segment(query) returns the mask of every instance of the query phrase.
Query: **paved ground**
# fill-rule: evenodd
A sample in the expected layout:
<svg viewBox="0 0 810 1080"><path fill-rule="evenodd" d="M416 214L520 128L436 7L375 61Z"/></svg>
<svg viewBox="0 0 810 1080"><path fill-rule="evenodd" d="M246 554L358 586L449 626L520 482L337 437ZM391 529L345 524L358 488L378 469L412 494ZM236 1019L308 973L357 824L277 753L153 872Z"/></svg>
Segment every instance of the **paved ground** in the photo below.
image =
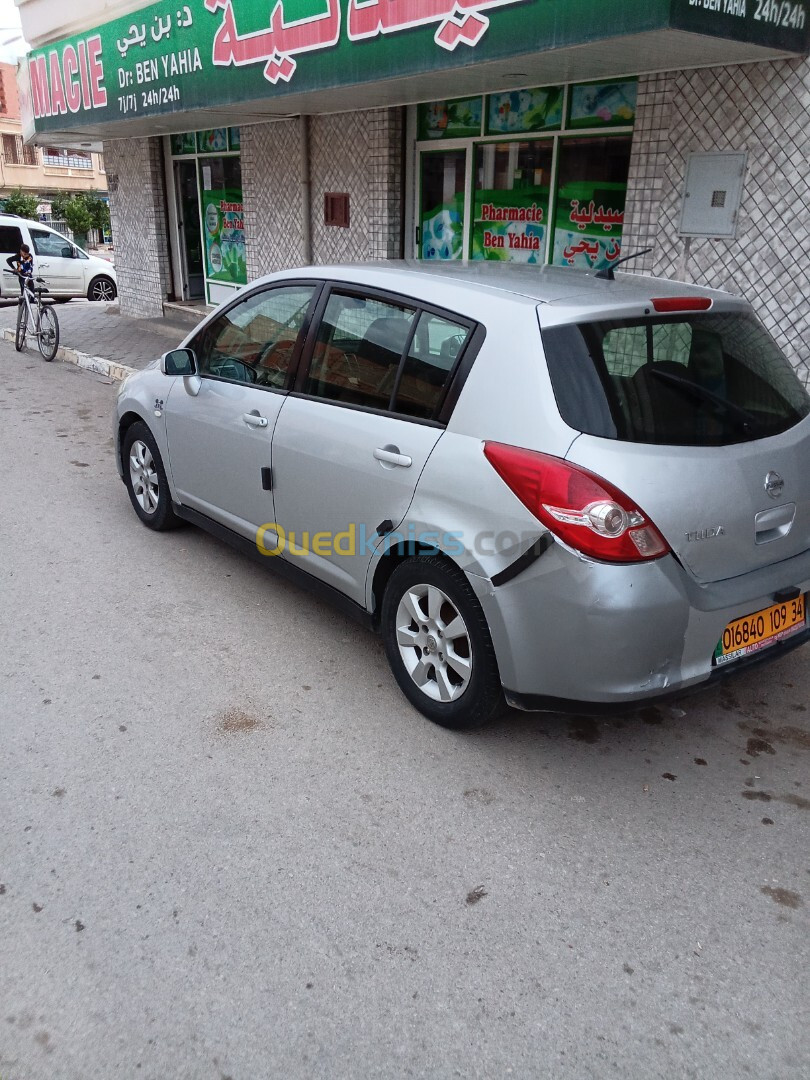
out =
<svg viewBox="0 0 810 1080"><path fill-rule="evenodd" d="M0 1075L4 1080L263 1080L433 1078L805 1080L810 1073L807 1015L809 962L807 824L810 805L810 648L698 698L619 720L510 716L479 735L453 735L418 717L398 693L376 638L193 528L158 536L138 524L111 462L109 419L114 388L68 364L47 364L0 341Z"/></svg>
<svg viewBox="0 0 810 1080"><path fill-rule="evenodd" d="M61 344L88 354L140 369L171 347L178 344L192 328L191 324L165 319L133 319L117 314L117 304L111 311L106 303L91 303L85 300L72 300L67 303L55 305L59 320ZM0 332L6 328L14 328L16 324L17 300L0 300Z"/></svg>

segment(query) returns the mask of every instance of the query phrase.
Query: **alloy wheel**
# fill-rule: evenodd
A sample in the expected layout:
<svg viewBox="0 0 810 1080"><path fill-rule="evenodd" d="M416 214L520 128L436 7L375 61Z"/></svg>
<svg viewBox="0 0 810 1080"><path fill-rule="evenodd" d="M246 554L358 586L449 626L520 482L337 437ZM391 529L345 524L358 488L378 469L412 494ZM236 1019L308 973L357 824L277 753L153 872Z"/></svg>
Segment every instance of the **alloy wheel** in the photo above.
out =
<svg viewBox="0 0 810 1080"><path fill-rule="evenodd" d="M400 599L396 617L396 638L400 656L410 676L422 692L435 701L448 702L457 700L468 687L472 674L473 656L469 630L457 607L444 591L434 585L418 584L409 588Z"/></svg>
<svg viewBox="0 0 810 1080"><path fill-rule="evenodd" d="M159 495L159 479L152 454L148 446L140 440L136 440L131 446L129 460L131 486L139 505L146 514L153 514L158 507Z"/></svg>
<svg viewBox="0 0 810 1080"><path fill-rule="evenodd" d="M105 279L103 279L95 282L92 288L92 299L95 301L112 301L115 297L115 292L112 283Z"/></svg>

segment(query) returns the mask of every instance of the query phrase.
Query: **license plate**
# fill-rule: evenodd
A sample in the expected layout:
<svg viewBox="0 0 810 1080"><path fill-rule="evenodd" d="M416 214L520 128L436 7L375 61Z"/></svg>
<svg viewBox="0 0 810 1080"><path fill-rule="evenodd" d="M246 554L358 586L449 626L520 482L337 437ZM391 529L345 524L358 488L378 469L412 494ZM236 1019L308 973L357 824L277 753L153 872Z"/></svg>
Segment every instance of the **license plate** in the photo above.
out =
<svg viewBox="0 0 810 1080"><path fill-rule="evenodd" d="M806 596L801 596L795 599L763 609L750 615L732 621L726 626L715 650L714 659L717 665L724 664L774 644L804 628L806 615Z"/></svg>

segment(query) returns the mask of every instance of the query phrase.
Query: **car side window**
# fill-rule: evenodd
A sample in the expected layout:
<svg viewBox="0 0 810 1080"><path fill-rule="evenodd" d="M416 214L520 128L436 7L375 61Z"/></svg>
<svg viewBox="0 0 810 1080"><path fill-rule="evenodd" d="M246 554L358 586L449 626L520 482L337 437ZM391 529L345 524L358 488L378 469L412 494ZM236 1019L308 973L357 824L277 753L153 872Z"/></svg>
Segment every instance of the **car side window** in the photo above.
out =
<svg viewBox="0 0 810 1080"><path fill-rule="evenodd" d="M67 239L57 234L44 230L31 229L31 236L35 254L48 257L62 257L62 249L71 246Z"/></svg>
<svg viewBox="0 0 810 1080"><path fill-rule="evenodd" d="M0 252L5 253L18 253L23 242L21 230L17 227L9 226L0 226Z"/></svg>
<svg viewBox="0 0 810 1080"><path fill-rule="evenodd" d="M297 344L316 286L295 285L264 290L252 294L230 308L204 328L192 344L198 363L200 375L280 389L284 387Z"/></svg>
<svg viewBox="0 0 810 1080"><path fill-rule="evenodd" d="M307 394L340 402L382 409L388 408L415 314L416 309L375 298L358 296L333 291L326 306L310 362L304 389Z"/></svg>
<svg viewBox="0 0 810 1080"><path fill-rule="evenodd" d="M397 390L394 411L405 415L427 419L432 418L438 409L456 362L470 332L469 328L444 317L423 311L406 358Z"/></svg>

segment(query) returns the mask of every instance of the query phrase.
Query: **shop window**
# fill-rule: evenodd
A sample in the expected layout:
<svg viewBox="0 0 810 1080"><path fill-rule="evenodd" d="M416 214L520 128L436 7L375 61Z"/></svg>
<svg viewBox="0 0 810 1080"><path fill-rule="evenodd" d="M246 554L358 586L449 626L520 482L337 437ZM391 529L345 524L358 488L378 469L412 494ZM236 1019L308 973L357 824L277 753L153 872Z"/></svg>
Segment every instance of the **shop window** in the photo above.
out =
<svg viewBox="0 0 810 1080"><path fill-rule="evenodd" d="M562 123L563 107L563 86L514 91L490 95L487 99L487 116L486 133L495 135L532 132L559 129Z"/></svg>
<svg viewBox="0 0 810 1080"><path fill-rule="evenodd" d="M463 234L465 225L464 204L465 199L464 188L466 161L466 150L454 150L425 153L421 154L421 205L419 231L419 245L420 255L423 259L438 260L448 260L461 259L463 251Z"/></svg>
<svg viewBox="0 0 810 1080"><path fill-rule="evenodd" d="M345 403L387 410L394 389L401 359L408 341L415 312L411 309L372 298L352 296L333 292L327 304L310 364L305 390L312 395Z"/></svg>
<svg viewBox="0 0 810 1080"><path fill-rule="evenodd" d="M196 153L196 132L174 133L170 137L171 152L173 156L179 156Z"/></svg>
<svg viewBox="0 0 810 1080"><path fill-rule="evenodd" d="M226 128L199 130L196 135L197 152L201 154L221 153L228 149L228 129Z"/></svg>
<svg viewBox="0 0 810 1080"><path fill-rule="evenodd" d="M348 193L324 193L324 225L337 227L348 228L350 221L350 205Z"/></svg>
<svg viewBox="0 0 810 1080"><path fill-rule="evenodd" d="M631 142L630 137L578 138L560 141L552 263L595 270L610 266L620 256Z"/></svg>
<svg viewBox="0 0 810 1080"><path fill-rule="evenodd" d="M418 105L418 139L425 140L452 138L473 137L481 135L482 110L483 100L480 96L471 98L436 101Z"/></svg>
<svg viewBox="0 0 810 1080"><path fill-rule="evenodd" d="M240 158L236 157L211 157L199 162L201 181L201 209L205 242L206 266L205 274L208 280L236 285L247 283Z"/></svg>
<svg viewBox="0 0 810 1080"><path fill-rule="evenodd" d="M625 126L633 124L635 117L638 84L636 79L576 85L571 87L568 123L569 128L589 128L611 126Z"/></svg>
<svg viewBox="0 0 810 1080"><path fill-rule="evenodd" d="M475 189L471 251L471 258L530 263L544 263L548 225L550 179L553 148L550 140L478 144L475 149Z"/></svg>

